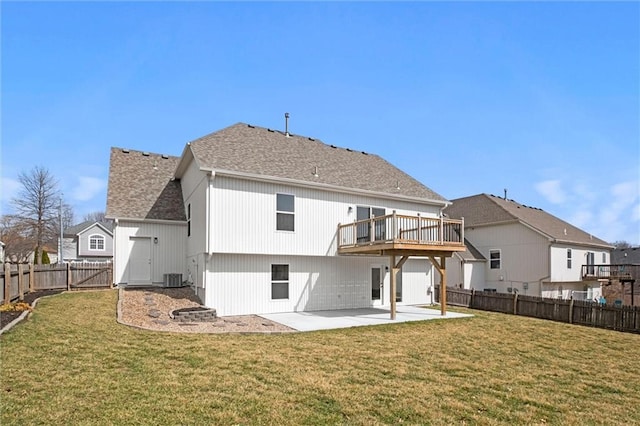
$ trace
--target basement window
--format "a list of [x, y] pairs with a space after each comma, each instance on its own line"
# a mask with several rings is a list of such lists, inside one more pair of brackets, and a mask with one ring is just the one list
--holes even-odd
[[490, 269], [501, 269], [501, 251], [499, 250], [490, 250]]
[[289, 299], [289, 264], [271, 264], [271, 300]]
[[293, 232], [295, 227], [294, 225], [295, 221], [295, 199], [294, 195], [286, 194], [276, 194], [276, 214], [277, 218], [276, 222], [276, 230], [283, 231], [289, 231]]

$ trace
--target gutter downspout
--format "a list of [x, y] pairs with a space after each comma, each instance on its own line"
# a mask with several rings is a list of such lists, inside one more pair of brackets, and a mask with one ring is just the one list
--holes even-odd
[[118, 218], [115, 218], [112, 233], [112, 281], [113, 281], [112, 285], [116, 285], [115, 280], [117, 268], [117, 251], [116, 246], [118, 238], [116, 238], [116, 231], [118, 227], [119, 222]]

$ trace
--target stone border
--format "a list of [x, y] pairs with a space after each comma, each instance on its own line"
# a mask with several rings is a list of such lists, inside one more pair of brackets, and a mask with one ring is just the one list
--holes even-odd
[[18, 317], [6, 325], [4, 328], [0, 329], [0, 335], [8, 331], [24, 319], [31, 315], [37, 304], [39, 300], [46, 298], [52, 297], [56, 296], [60, 294], [67, 293], [64, 291], [58, 294], [42, 296], [34, 300], [31, 305], [31, 309], [25, 311]]
[[126, 289], [122, 287], [118, 287], [118, 299], [116, 311], [117, 316], [116, 321], [118, 324], [140, 330], [161, 333], [195, 334], [218, 335], [271, 335], [288, 334], [299, 333], [299, 331], [294, 329], [287, 331], [235, 331], [213, 332], [194, 332], [175, 330], [159, 330], [156, 328], [146, 327], [127, 323], [122, 318], [122, 309], [123, 293]]

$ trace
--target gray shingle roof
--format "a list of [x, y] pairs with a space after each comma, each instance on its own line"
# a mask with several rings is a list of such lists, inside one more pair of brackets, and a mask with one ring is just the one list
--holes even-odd
[[288, 137], [282, 132], [243, 123], [238, 123], [231, 126], [193, 141], [190, 145], [196, 161], [200, 168], [245, 173], [341, 187], [409, 197], [415, 197], [443, 203], [447, 200], [377, 155], [360, 152], [328, 145], [316, 139], [295, 135]]
[[640, 247], [631, 247], [627, 248], [618, 248], [613, 250], [611, 254], [611, 264], [631, 264], [640, 265]]
[[181, 188], [179, 180], [173, 179], [174, 173], [180, 158], [176, 157], [117, 148], [111, 148], [106, 217], [113, 218], [158, 219], [169, 220], [186, 220]]
[[492, 195], [481, 194], [452, 200], [452, 204], [445, 209], [445, 213], [454, 218], [464, 217], [466, 227], [470, 227], [519, 221], [528, 225], [558, 242], [571, 243], [611, 248], [610, 244], [538, 208], [526, 206], [509, 199], [505, 199]]
[[465, 238], [464, 242], [466, 250], [462, 252], [456, 252], [455, 254], [459, 256], [462, 260], [467, 261], [486, 261], [486, 258]]
[[64, 237], [75, 237], [77, 234], [91, 226], [95, 223], [99, 223], [103, 227], [111, 232], [113, 231], [113, 227], [112, 222], [108, 221], [101, 222], [89, 221], [85, 221], [78, 224], [72, 226], [68, 228], [64, 229]]

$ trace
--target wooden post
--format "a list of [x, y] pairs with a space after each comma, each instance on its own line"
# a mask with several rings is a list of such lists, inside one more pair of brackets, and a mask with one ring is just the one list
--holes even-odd
[[34, 266], [33, 264], [29, 264], [29, 292], [31, 293], [35, 291], [35, 277]]
[[447, 286], [446, 279], [446, 264], [445, 257], [441, 256], [440, 258], [441, 264], [441, 268], [440, 272], [441, 276], [441, 286], [442, 290], [441, 307], [441, 316], [446, 316], [446, 290]]
[[24, 286], [23, 277], [24, 269], [23, 264], [18, 264], [18, 284], [19, 300], [22, 301], [24, 300]]
[[513, 309], [513, 314], [516, 315], [517, 315], [517, 307], [518, 293], [516, 293], [514, 294]]
[[573, 316], [574, 304], [574, 300], [575, 299], [571, 298], [569, 308], [569, 324], [572, 324], [573, 322]]
[[69, 263], [66, 264], [66, 268], [67, 274], [66, 272], [67, 280], [67, 290], [71, 290], [72, 277], [71, 274], [71, 264]]
[[10, 303], [11, 277], [11, 267], [9, 263], [5, 263], [4, 289], [4, 304], [6, 304]]
[[441, 277], [440, 292], [441, 315], [444, 316], [446, 315], [446, 259], [444, 256], [440, 256], [438, 261], [434, 256], [428, 256], [431, 262], [439, 272]]
[[471, 308], [473, 305], [473, 301], [475, 294], [475, 288], [472, 288], [471, 296], [470, 298], [470, 302], [468, 307]]
[[395, 259], [395, 255], [391, 255], [390, 258], [391, 273], [390, 282], [390, 307], [391, 305], [390, 317], [391, 321], [396, 319], [396, 300], [395, 296], [396, 290], [396, 275], [398, 270], [396, 267]]

